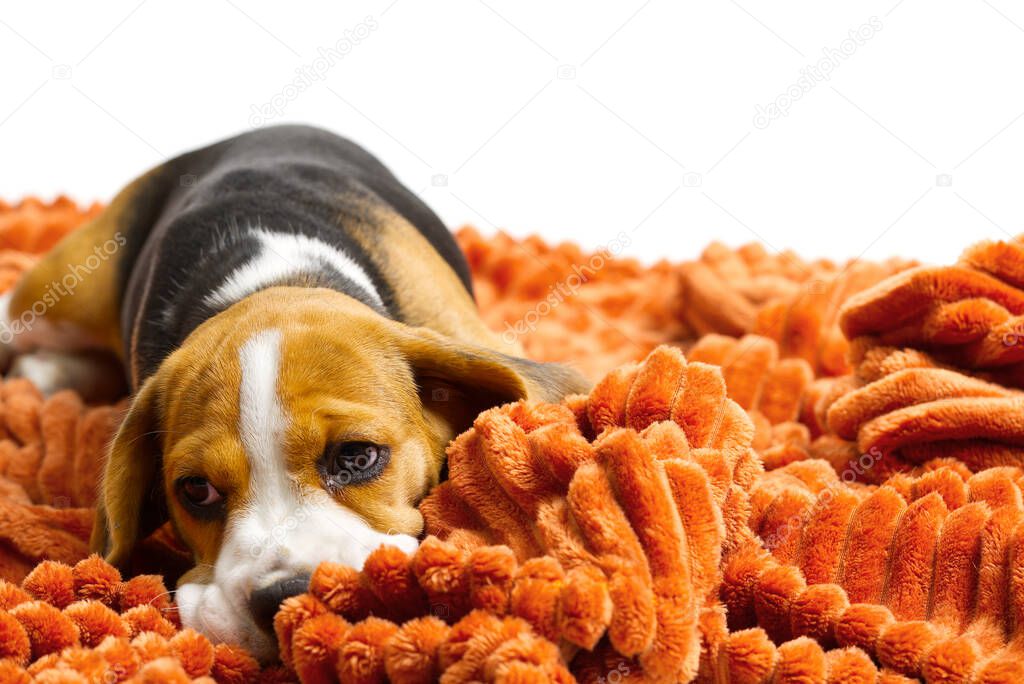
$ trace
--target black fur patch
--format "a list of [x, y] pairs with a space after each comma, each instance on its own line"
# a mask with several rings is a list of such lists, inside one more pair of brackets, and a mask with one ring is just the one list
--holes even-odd
[[220, 311], [203, 301], [223, 284], [231, 273], [258, 253], [260, 246], [252, 228], [309, 236], [340, 249], [364, 269], [383, 301], [383, 307], [368, 297], [364, 290], [326, 263], [272, 284], [326, 287], [347, 293], [390, 317], [395, 317], [393, 294], [386, 280], [348, 232], [345, 225], [365, 224], [371, 207], [398, 214], [414, 225], [449, 265], [472, 295], [468, 265], [451, 235], [439, 218], [371, 155], [353, 143], [324, 130], [303, 126], [280, 126], [255, 131], [176, 158], [151, 173], [126, 217], [124, 230], [128, 245], [120, 275], [122, 327], [126, 349], [133, 350], [132, 382], [136, 386], [201, 323]]

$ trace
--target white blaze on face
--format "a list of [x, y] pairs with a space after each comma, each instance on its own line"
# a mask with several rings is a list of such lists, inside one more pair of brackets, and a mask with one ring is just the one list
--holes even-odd
[[[281, 357], [282, 331], [268, 328], [253, 335], [239, 350], [241, 381], [239, 389], [239, 434], [250, 468], [249, 492], [245, 507], [233, 510], [226, 522], [223, 544], [213, 571], [212, 584], [181, 584], [176, 595], [183, 622], [215, 640], [242, 644], [262, 660], [273, 656], [277, 647], [273, 639], [258, 628], [249, 613], [248, 598], [253, 590], [302, 574], [310, 574], [321, 561], [330, 560], [361, 569], [368, 554], [382, 544], [394, 545], [411, 554], [419, 543], [411, 536], [383, 534], [371, 528], [359, 516], [335, 502], [323, 489], [302, 490], [287, 471], [283, 440], [290, 419], [279, 399], [277, 385]], [[314, 460], [319, 454], [308, 454]]]

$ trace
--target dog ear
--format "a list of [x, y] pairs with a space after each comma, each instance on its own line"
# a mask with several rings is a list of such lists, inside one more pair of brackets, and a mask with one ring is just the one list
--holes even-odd
[[454, 339], [425, 328], [403, 327], [399, 345], [413, 371], [425, 414], [436, 426], [439, 420], [445, 442], [467, 429], [479, 413], [492, 407], [524, 399], [557, 402], [568, 394], [588, 392], [590, 384], [578, 372], [560, 364], [534, 362]]
[[160, 474], [162, 461], [159, 414], [160, 383], [154, 375], [146, 381], [131, 402], [128, 413], [112, 441], [104, 468], [90, 544], [92, 551], [104, 556], [113, 566], [124, 566], [138, 540], [146, 537], [166, 520], [166, 506]]

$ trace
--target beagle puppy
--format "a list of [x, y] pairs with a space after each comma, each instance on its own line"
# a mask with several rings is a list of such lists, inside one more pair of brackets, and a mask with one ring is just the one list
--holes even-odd
[[179, 582], [175, 596], [183, 623], [217, 640], [243, 645], [265, 661], [276, 653], [271, 620], [282, 599], [305, 590], [310, 572], [325, 559], [360, 568], [369, 553], [383, 543], [413, 552], [424, 525], [416, 504], [443, 476], [446, 445], [485, 408], [525, 398], [553, 401], [588, 388], [582, 376], [564, 367], [525, 360], [483, 324], [475, 309], [467, 263], [443, 223], [375, 158], [351, 142], [316, 128], [283, 125], [251, 132], [174, 158], [134, 181], [91, 223], [70, 235], [27, 273], [7, 298], [7, 319], [0, 337], [16, 356], [9, 374], [29, 377], [48, 393], [69, 386], [91, 398], [113, 393], [106, 353], [123, 367], [134, 398], [112, 443], [102, 481], [91, 546], [114, 564], [124, 564], [138, 541], [168, 520], [194, 554], [195, 566]]

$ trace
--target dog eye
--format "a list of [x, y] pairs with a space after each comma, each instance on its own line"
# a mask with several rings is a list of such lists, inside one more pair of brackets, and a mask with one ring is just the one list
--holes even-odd
[[209, 481], [201, 477], [193, 476], [180, 479], [177, 487], [184, 502], [191, 507], [205, 509], [215, 506], [223, 501], [222, 495]]
[[389, 460], [390, 451], [387, 446], [366, 442], [343, 442], [328, 445], [321, 459], [321, 470], [331, 484], [336, 486], [363, 483], [378, 477]]

